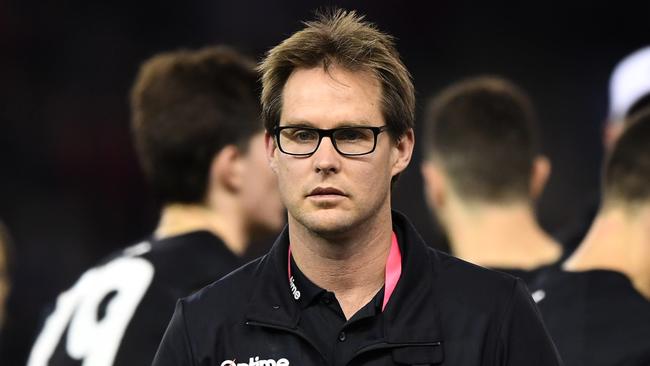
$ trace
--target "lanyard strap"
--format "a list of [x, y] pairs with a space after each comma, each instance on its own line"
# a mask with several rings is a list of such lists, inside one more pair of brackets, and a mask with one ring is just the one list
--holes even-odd
[[[387, 260], [385, 270], [384, 298], [382, 305], [382, 310], [383, 312], [393, 293], [401, 275], [402, 267], [402, 260], [401, 253], [395, 233], [393, 231], [391, 239], [391, 246]], [[291, 262], [291, 248], [289, 245], [288, 254], [288, 266], [287, 271], [290, 284], [292, 279]]]

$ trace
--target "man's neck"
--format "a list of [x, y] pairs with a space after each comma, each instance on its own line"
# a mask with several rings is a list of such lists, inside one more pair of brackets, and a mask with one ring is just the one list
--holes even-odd
[[392, 222], [389, 209], [385, 215], [379, 215], [345, 233], [330, 237], [322, 236], [308, 230], [289, 215], [289, 234], [293, 258], [300, 269], [310, 280], [320, 287], [335, 293], [345, 315], [348, 319], [372, 299], [384, 284], [385, 267], [391, 245], [392, 227]]
[[447, 227], [453, 254], [472, 263], [487, 267], [528, 270], [556, 262], [562, 255], [561, 245], [553, 240], [549, 235], [542, 230], [535, 218], [531, 207], [526, 203], [515, 203], [510, 205], [499, 206], [486, 204], [456, 205], [452, 213], [446, 217]]
[[650, 299], [650, 216], [647, 211], [637, 216], [631, 215], [620, 209], [612, 209], [599, 212], [584, 240], [572, 256], [563, 264], [563, 268], [568, 271], [584, 271], [598, 269], [610, 270], [625, 274], [631, 281], [636, 289], [647, 298]]
[[157, 238], [162, 239], [173, 236], [181, 235], [189, 232], [202, 230], [211, 232], [222, 240], [228, 249], [236, 255], [242, 256], [247, 248], [248, 240], [242, 220], [238, 220], [238, 215], [234, 214], [225, 214], [206, 205], [194, 204], [169, 204], [162, 207], [160, 220], [154, 234]]

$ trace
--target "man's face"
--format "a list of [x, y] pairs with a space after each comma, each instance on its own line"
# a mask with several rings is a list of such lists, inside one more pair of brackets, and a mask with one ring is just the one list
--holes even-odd
[[[379, 133], [375, 151], [367, 155], [348, 157], [340, 155], [335, 149], [330, 138], [323, 138], [316, 152], [309, 156], [295, 156], [284, 154], [277, 148], [273, 136], [266, 135], [267, 152], [271, 166], [278, 176], [280, 193], [289, 213], [289, 223], [302, 225], [308, 230], [322, 235], [344, 233], [375, 217], [390, 216], [390, 196], [391, 178], [407, 167], [412, 149], [412, 132], [408, 131], [406, 147], [396, 143], [387, 132]], [[384, 126], [385, 122], [380, 108], [381, 86], [374, 76], [367, 72], [350, 72], [334, 64], [327, 72], [321, 66], [309, 69], [296, 69], [288, 79], [283, 90], [282, 110], [279, 126], [299, 126], [326, 129], [355, 126]]]
[[264, 133], [260, 132], [251, 138], [247, 152], [243, 157], [243, 175], [241, 196], [246, 214], [248, 230], [256, 236], [261, 236], [269, 234], [274, 234], [280, 231], [285, 222], [285, 210], [278, 191], [276, 178], [268, 165], [265, 148]]

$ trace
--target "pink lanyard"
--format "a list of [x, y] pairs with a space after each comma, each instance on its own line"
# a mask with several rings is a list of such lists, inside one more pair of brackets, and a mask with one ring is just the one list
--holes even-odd
[[[391, 239], [391, 246], [386, 264], [385, 277], [385, 284], [384, 297], [382, 307], [382, 311], [384, 310], [392, 294], [393, 293], [401, 275], [402, 267], [402, 262], [401, 253], [395, 233], [393, 231]], [[292, 273], [291, 272], [291, 250], [289, 245], [288, 256], [288, 273], [289, 281], [291, 282]]]

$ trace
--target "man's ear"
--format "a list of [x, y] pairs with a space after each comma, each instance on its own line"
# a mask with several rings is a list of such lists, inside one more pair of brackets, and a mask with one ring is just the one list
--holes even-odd
[[540, 155], [534, 159], [532, 170], [530, 185], [530, 197], [534, 200], [538, 199], [542, 193], [550, 176], [551, 172], [551, 162], [546, 156]]
[[275, 140], [274, 136], [267, 131], [265, 134], [265, 139], [266, 153], [270, 168], [277, 173], [277, 166], [276, 157], [277, 149]]
[[408, 129], [400, 138], [396, 143], [394, 147], [395, 157], [392, 169], [392, 175], [393, 177], [398, 174], [405, 170], [408, 166], [412, 157], [412, 155], [415, 143], [415, 138], [413, 129]]
[[232, 145], [227, 145], [216, 154], [212, 161], [210, 168], [210, 172], [209, 183], [211, 188], [221, 187], [226, 190], [232, 192], [238, 191], [241, 187], [242, 181], [242, 154], [236, 146]]
[[439, 165], [435, 162], [431, 160], [425, 160], [421, 165], [421, 173], [423, 177], [424, 185], [423, 189], [429, 206], [435, 210], [439, 210], [443, 208], [447, 201], [447, 183]]

